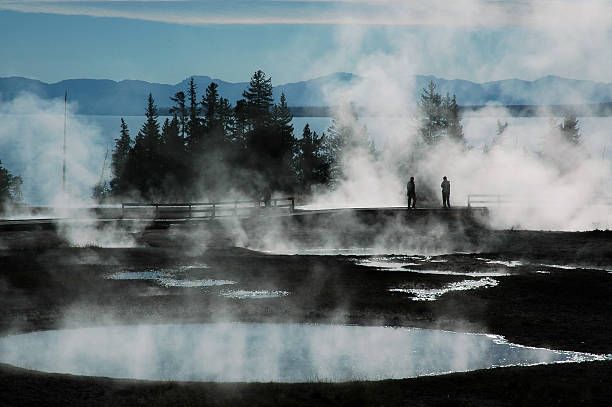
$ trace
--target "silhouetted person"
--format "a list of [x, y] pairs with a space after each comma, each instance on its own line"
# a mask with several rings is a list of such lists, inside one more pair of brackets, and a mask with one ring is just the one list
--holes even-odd
[[444, 176], [441, 185], [442, 194], [443, 206], [445, 208], [450, 208], [450, 203], [449, 199], [450, 195], [450, 181], [448, 181], [446, 176]]
[[408, 183], [407, 184], [407, 192], [408, 208], [415, 208], [416, 202], [416, 195], [415, 188], [414, 177], [410, 177], [410, 179]]

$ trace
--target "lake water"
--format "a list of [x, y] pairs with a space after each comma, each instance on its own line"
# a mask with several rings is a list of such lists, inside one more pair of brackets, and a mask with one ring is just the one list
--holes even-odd
[[235, 323], [114, 326], [37, 332], [0, 338], [0, 362], [41, 371], [108, 377], [159, 380], [236, 382], [291, 382], [373, 380], [393, 379], [514, 365], [601, 360], [606, 356], [526, 347], [511, 344], [496, 336], [411, 328], [371, 327], [334, 325]]

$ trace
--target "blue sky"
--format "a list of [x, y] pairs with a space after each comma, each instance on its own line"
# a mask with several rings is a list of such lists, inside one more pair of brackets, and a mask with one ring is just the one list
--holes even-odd
[[275, 84], [304, 80], [338, 71], [366, 74], [372, 71], [372, 59], [397, 62], [399, 72], [429, 74], [443, 77], [483, 81], [511, 78], [534, 79], [550, 74], [575, 78], [612, 82], [612, 2], [601, 0], [549, 0], [533, 1], [457, 0], [453, 2], [397, 0], [296, 1], [240, 0], [212, 1], [12, 1], [0, 0], [0, 35], [3, 40], [0, 49], [0, 76], [23, 76], [50, 82], [71, 78], [139, 79], [174, 84], [191, 75], [207, 75], [230, 81], [246, 81], [255, 70], [262, 69], [272, 77]]

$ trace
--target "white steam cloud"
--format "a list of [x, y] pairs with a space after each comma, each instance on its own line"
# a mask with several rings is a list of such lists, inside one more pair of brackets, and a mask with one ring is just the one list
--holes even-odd
[[0, 102], [0, 115], [4, 124], [0, 129], [0, 150], [11, 153], [9, 157], [0, 157], [12, 173], [23, 178], [23, 191], [25, 200], [32, 204], [43, 205], [70, 206], [90, 204], [91, 189], [98, 181], [102, 167], [105, 153], [104, 148], [105, 142], [99, 128], [91, 125], [82, 116], [74, 115], [75, 107], [69, 103], [67, 107], [66, 170], [66, 197], [62, 193], [63, 141], [64, 133], [64, 101], [60, 99], [44, 100], [30, 94], [24, 93], [13, 100], [6, 102]]
[[[441, 176], [448, 176], [452, 183], [451, 201], [456, 205], [466, 205], [468, 194], [509, 194], [512, 200], [522, 200], [522, 205], [501, 208], [491, 213], [494, 226], [560, 230], [579, 230], [612, 227], [612, 206], [605, 204], [610, 194], [606, 189], [612, 174], [612, 166], [604, 150], [610, 138], [609, 118], [590, 119], [588, 127], [581, 122], [582, 145], [574, 149], [562, 142], [554, 130], [556, 124], [539, 119], [512, 120], [504, 109], [491, 107], [482, 113], [483, 117], [471, 118], [463, 121], [468, 149], [446, 142], [430, 151], [414, 150], [414, 142], [418, 136], [418, 119], [415, 115], [414, 85], [412, 78], [423, 70], [430, 72], [425, 65], [432, 57], [413, 34], [389, 38], [393, 52], [364, 55], [360, 53], [372, 29], [368, 27], [345, 25], [338, 29], [337, 41], [340, 52], [331, 58], [332, 66], [344, 60], [357, 60], [355, 74], [364, 79], [347, 86], [327, 89], [327, 103], [332, 106], [355, 105], [366, 108], [359, 123], [341, 110], [336, 113], [339, 121], [356, 129], [361, 128], [370, 116], [376, 116], [376, 126], [368, 128], [368, 133], [381, 148], [380, 155], [375, 161], [362, 150], [350, 150], [342, 157], [346, 180], [332, 193], [320, 196], [312, 203], [316, 207], [353, 206], [388, 206], [405, 205], [405, 184], [410, 176], [416, 176], [418, 202], [419, 189], [439, 192]], [[511, 56], [518, 47], [534, 51], [527, 56], [514, 61], [514, 66], [521, 65], [542, 76], [553, 66], [595, 73], [603, 68], [587, 57], [594, 52], [605, 52], [600, 45], [609, 43], [609, 30], [583, 28], [571, 31], [572, 39], [568, 41], [566, 26], [562, 24], [550, 24], [565, 19], [567, 10], [548, 3], [529, 6], [529, 12], [521, 11], [523, 20], [533, 24], [533, 38], [522, 37], [520, 42], [499, 45], [508, 48]], [[458, 70], [466, 57], [453, 41], [454, 36], [460, 37], [460, 29], [451, 27], [442, 29], [427, 40], [439, 53], [445, 44], [448, 52], [440, 54], [439, 61], [453, 60]], [[477, 72], [484, 82], [493, 72], [506, 73], [513, 65], [505, 57], [489, 62], [487, 71]], [[578, 12], [579, 20], [607, 10], [600, 2], [590, 2]], [[492, 147], [497, 118], [519, 124], [511, 124], [497, 144]], [[467, 26], [477, 26], [479, 13], [465, 14]], [[463, 1], [462, 5], [470, 9], [479, 8], [479, 1]], [[324, 64], [322, 60], [312, 66], [313, 72], [319, 71]], [[592, 42], [593, 35], [597, 38], [603, 36], [607, 39], [600, 43]], [[589, 103], [575, 94], [574, 103]], [[412, 168], [417, 161], [419, 167], [410, 173], [405, 168]], [[484, 144], [490, 147], [488, 153], [483, 151]], [[547, 45], [546, 49], [540, 48], [543, 40]]]

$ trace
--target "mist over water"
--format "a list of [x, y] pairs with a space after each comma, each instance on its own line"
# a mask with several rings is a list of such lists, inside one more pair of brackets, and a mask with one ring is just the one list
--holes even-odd
[[605, 356], [523, 347], [507, 343], [501, 337], [420, 329], [326, 325], [218, 323], [208, 324], [118, 326], [49, 331], [0, 338], [0, 361], [18, 366], [45, 371], [108, 377], [162, 380], [244, 382], [307, 382], [393, 379], [504, 366], [606, 359]]

